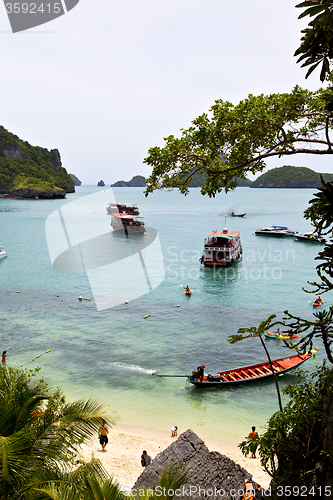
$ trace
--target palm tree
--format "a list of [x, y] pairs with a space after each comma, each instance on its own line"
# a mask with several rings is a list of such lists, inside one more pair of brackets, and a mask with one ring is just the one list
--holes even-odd
[[[283, 411], [282, 403], [281, 398], [277, 377], [274, 369], [273, 368], [272, 361], [264, 341], [263, 342], [263, 337], [264, 333], [275, 326], [281, 322], [271, 322], [277, 315], [271, 315], [264, 321], [259, 324], [258, 328], [254, 327], [248, 328], [240, 328], [238, 331], [238, 335], [233, 335], [228, 337], [228, 342], [232, 344], [237, 342], [248, 338], [259, 337], [262, 345], [264, 349], [269, 362], [272, 373], [274, 377], [277, 393], [279, 407], [280, 411]], [[242, 333], [249, 333], [249, 335], [243, 336]]]
[[39, 471], [68, 470], [69, 466], [72, 468], [81, 444], [86, 441], [94, 435], [104, 420], [111, 426], [115, 422], [110, 418], [105, 418], [105, 411], [101, 403], [95, 400], [81, 400], [70, 403], [66, 403], [65, 399], [59, 389], [53, 393], [43, 379], [36, 381], [32, 380], [37, 372], [19, 370], [9, 367], [0, 368], [0, 496], [2, 500], [28, 498], [27, 486]]

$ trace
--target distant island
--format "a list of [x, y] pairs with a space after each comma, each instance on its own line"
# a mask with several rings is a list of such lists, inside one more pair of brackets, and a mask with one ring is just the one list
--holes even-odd
[[272, 169], [258, 177], [255, 181], [253, 181], [250, 187], [253, 188], [319, 188], [321, 185], [320, 175], [321, 175], [325, 181], [333, 182], [333, 174], [327, 173], [320, 174], [312, 170], [306, 167], [283, 166]]
[[32, 146], [28, 142], [9, 132], [2, 126], [0, 126], [0, 194], [15, 198], [64, 198], [67, 193], [75, 192], [74, 181], [62, 165], [60, 154], [58, 149], [49, 150], [38, 146]]
[[104, 181], [102, 180], [100, 180], [97, 185], [99, 187], [104, 187], [105, 185]]
[[73, 181], [74, 181], [74, 185], [77, 186], [81, 186], [82, 182], [73, 174], [69, 174]]
[[146, 185], [146, 181], [145, 177], [138, 175], [136, 176], [135, 176], [129, 181], [124, 181], [122, 180], [117, 182], [113, 184], [111, 184], [111, 187], [145, 187]]
[[[138, 175], [133, 177], [130, 181], [118, 181], [110, 186], [112, 187], [146, 187], [146, 178], [142, 176]], [[204, 183], [205, 178], [204, 174], [198, 173], [199, 174], [194, 174], [188, 187], [202, 187]], [[237, 177], [238, 186], [250, 186], [251, 182], [250, 180], [244, 179]]]

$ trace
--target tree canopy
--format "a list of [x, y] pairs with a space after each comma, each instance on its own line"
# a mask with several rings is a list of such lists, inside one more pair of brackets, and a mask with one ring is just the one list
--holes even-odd
[[291, 93], [250, 96], [235, 105], [227, 101], [217, 100], [208, 113], [203, 114], [194, 120], [188, 129], [183, 129], [180, 138], [172, 136], [165, 137], [165, 147], [152, 147], [144, 161], [152, 167], [152, 173], [146, 180], [146, 196], [155, 189], [177, 187], [185, 195], [192, 178], [196, 173], [205, 173], [206, 179], [200, 193], [213, 196], [224, 189], [227, 191], [237, 186], [236, 176], [244, 179], [247, 173], [255, 174], [264, 170], [266, 158], [301, 154], [330, 155], [333, 151], [330, 135], [333, 115], [333, 88], [323, 89], [313, 92], [296, 86]]
[[307, 0], [297, 5], [296, 8], [306, 8], [300, 15], [299, 19], [308, 16], [313, 19], [309, 23], [308, 27], [302, 30], [303, 35], [300, 46], [295, 52], [294, 56], [300, 56], [297, 61], [298, 63], [302, 62], [302, 67], [309, 67], [305, 79], [321, 64], [320, 80], [324, 81], [331, 69], [331, 61], [333, 57], [333, 4], [332, 0]]

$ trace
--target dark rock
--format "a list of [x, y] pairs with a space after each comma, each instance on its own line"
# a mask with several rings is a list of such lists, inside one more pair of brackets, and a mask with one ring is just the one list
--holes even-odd
[[190, 496], [192, 500], [221, 499], [230, 499], [241, 497], [244, 489], [245, 479], [253, 476], [239, 465], [227, 457], [217, 452], [210, 452], [203, 441], [189, 428], [187, 431], [180, 435], [178, 439], [162, 452], [158, 454], [151, 464], [143, 472], [139, 477], [133, 487], [133, 489], [147, 488], [155, 489], [158, 484], [162, 471], [171, 461], [179, 468], [186, 468], [189, 472], [185, 482], [181, 489], [179, 497], [185, 497]]
[[74, 185], [77, 186], [81, 186], [82, 182], [73, 174], [69, 174], [73, 181], [74, 181]]
[[100, 180], [97, 185], [98, 186], [102, 187], [106, 185], [105, 184], [103, 180]]
[[51, 151], [52, 157], [52, 162], [54, 167], [57, 172], [59, 171], [59, 169], [62, 165], [60, 154], [58, 149], [55, 149]]
[[22, 161], [24, 158], [21, 150], [17, 147], [18, 148], [11, 148], [3, 149], [3, 156], [7, 158], [13, 159], [17, 158]]

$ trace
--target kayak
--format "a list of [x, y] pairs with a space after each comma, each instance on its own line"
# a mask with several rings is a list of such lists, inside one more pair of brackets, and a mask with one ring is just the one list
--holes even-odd
[[290, 339], [299, 338], [299, 335], [295, 334], [291, 335], [280, 335], [273, 333], [267, 332], [265, 335], [266, 338], [283, 339]]
[[190, 296], [192, 292], [190, 291], [185, 290], [184, 292], [185, 294]]

